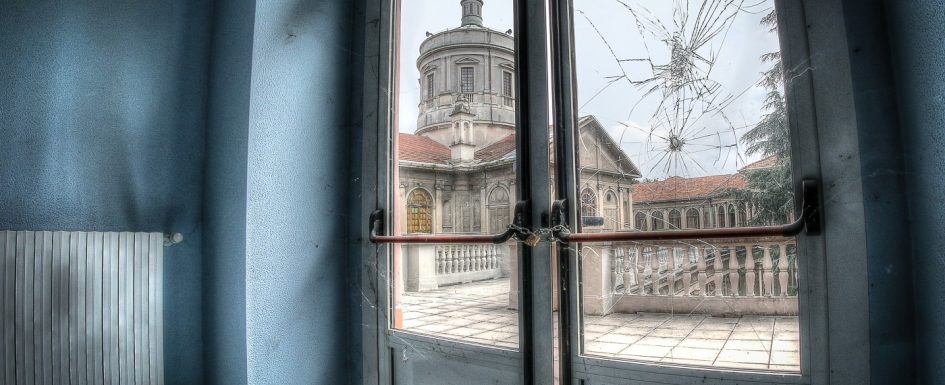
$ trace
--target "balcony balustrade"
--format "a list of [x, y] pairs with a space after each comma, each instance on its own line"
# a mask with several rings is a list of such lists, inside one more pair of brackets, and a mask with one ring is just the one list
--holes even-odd
[[589, 314], [605, 315], [610, 313], [665, 312], [710, 314], [718, 316], [757, 315], [797, 315], [797, 270], [796, 247], [793, 239], [779, 239], [704, 241], [692, 242], [615, 243], [608, 245], [587, 245], [582, 250], [582, 264], [585, 310]]

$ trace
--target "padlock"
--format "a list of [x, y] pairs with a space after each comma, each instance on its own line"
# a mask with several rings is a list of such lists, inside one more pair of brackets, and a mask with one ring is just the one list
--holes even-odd
[[525, 244], [531, 247], [535, 247], [536, 246], [540, 243], [541, 239], [539, 235], [534, 233], [530, 233], [526, 238], [524, 241]]

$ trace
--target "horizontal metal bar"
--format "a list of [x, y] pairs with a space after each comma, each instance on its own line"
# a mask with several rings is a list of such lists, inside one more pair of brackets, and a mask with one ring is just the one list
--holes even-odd
[[800, 218], [793, 223], [781, 226], [752, 227], [692, 230], [646, 231], [624, 232], [578, 233], [558, 232], [557, 238], [564, 242], [571, 243], [605, 242], [614, 241], [641, 241], [698, 239], [709, 238], [731, 238], [777, 236], [791, 236], [799, 234], [804, 228], [805, 222], [804, 218]]
[[514, 237], [517, 232], [511, 226], [504, 232], [500, 234], [470, 235], [419, 235], [395, 236], [378, 234], [383, 232], [383, 210], [375, 210], [370, 217], [370, 242], [375, 243], [414, 244], [418, 243], [433, 244], [464, 243], [475, 243], [498, 244], [505, 243]]
[[[570, 233], [565, 229], [556, 230], [555, 237], [563, 242], [573, 243], [628, 241], [685, 240], [689, 239], [720, 238], [736, 238], [774, 236], [790, 237], [799, 234], [806, 228], [809, 235], [817, 235], [820, 231], [820, 196], [819, 187], [816, 181], [812, 179], [802, 180], [802, 213], [798, 219], [792, 223], [779, 226], [686, 230], [650, 231], [620, 232], [585, 233]], [[564, 218], [566, 202], [562, 200], [554, 203], [552, 216], [557, 222]]]

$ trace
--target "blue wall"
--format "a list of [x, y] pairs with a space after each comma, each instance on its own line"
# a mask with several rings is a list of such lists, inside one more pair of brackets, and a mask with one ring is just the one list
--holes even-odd
[[255, 0], [231, 0], [215, 4], [209, 90], [204, 201], [204, 292], [206, 305], [204, 309], [204, 351], [206, 384], [247, 384], [246, 349], [246, 205], [248, 128]]
[[165, 291], [167, 306], [166, 314], [167, 380], [170, 385], [202, 382], [201, 289], [201, 206], [207, 87], [207, 54], [210, 36], [211, 2], [205, 1], [120, 2], [103, 0], [75, 2], [24, 0], [0, 1], [0, 104], [0, 189], [0, 228], [38, 230], [120, 230], [182, 232], [186, 241], [167, 250]]
[[889, 30], [885, 19], [883, 0], [844, 1], [844, 16], [846, 27], [859, 142], [859, 156], [863, 173], [862, 182], [869, 284], [870, 330], [870, 379], [877, 384], [914, 382], [914, 357], [912, 269], [910, 251], [908, 215], [901, 215], [908, 210], [908, 198], [905, 186], [904, 164], [900, 139], [896, 95], [888, 36]]
[[249, 123], [246, 232], [246, 312], [248, 379], [251, 384], [339, 384], [347, 382], [346, 358], [349, 347], [347, 332], [352, 329], [347, 320], [347, 262], [352, 251], [347, 246], [347, 210], [349, 177], [347, 155], [349, 84], [351, 4], [345, 1], [260, 1], [256, 7]]
[[898, 95], [907, 192], [909, 199], [909, 214], [914, 275], [916, 354], [917, 383], [941, 383], [945, 377], [945, 287], [942, 283], [941, 272], [945, 270], [945, 171], [945, 63], [945, 0], [924, 1], [888, 1], [886, 9], [892, 32], [890, 39], [892, 43]]

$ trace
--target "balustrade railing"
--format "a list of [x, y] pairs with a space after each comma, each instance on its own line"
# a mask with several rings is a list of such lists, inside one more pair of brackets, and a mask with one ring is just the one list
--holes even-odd
[[442, 275], [493, 270], [499, 269], [499, 254], [497, 245], [489, 244], [470, 244], [466, 245], [437, 245], [435, 252], [436, 274]]
[[797, 293], [797, 272], [796, 247], [793, 241], [774, 241], [770, 242], [751, 242], [727, 244], [706, 244], [692, 245], [680, 244], [654, 245], [634, 244], [613, 246], [613, 262], [611, 270], [611, 279], [615, 295], [642, 295], [756, 297], [795, 297]]
[[[585, 310], [594, 314], [646, 312], [693, 312], [726, 316], [747, 315], [796, 315], [798, 284], [796, 244], [792, 238], [768, 238], [755, 240], [743, 239], [732, 241], [723, 240], [692, 243], [670, 241], [630, 243], [626, 242], [593, 246], [586, 253], [599, 257], [585, 258], [584, 276]], [[594, 276], [600, 270], [600, 280]], [[599, 264], [601, 270], [592, 267]]]

